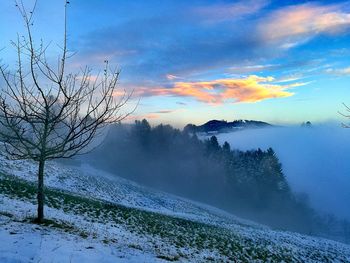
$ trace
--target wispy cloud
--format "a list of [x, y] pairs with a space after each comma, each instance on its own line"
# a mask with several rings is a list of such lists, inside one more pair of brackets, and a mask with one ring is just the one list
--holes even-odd
[[297, 81], [306, 77], [303, 74], [299, 73], [294, 73], [296, 74], [292, 74], [285, 76], [283, 76], [277, 79], [276, 78], [276, 83], [280, 83], [293, 82]]
[[348, 12], [342, 11], [342, 5], [337, 4], [329, 5], [307, 4], [300, 5], [290, 6], [276, 11], [269, 15], [261, 24], [258, 28], [261, 35], [264, 40], [270, 42], [281, 42], [280, 47], [287, 49], [297, 46], [308, 41], [314, 37], [321, 34], [334, 35], [345, 32], [350, 27], [350, 13]]
[[161, 114], [166, 114], [171, 113], [177, 110], [158, 110], [160, 111], [156, 111], [152, 113]]
[[160, 119], [162, 115], [167, 114], [174, 113], [174, 112], [182, 110], [181, 108], [177, 109], [167, 109], [151, 112], [146, 113], [142, 114], [136, 114], [129, 116], [128, 115], [127, 121], [131, 121], [143, 119]]
[[330, 68], [324, 71], [326, 72], [326, 73], [340, 76], [349, 75], [350, 77], [350, 67], [345, 67], [347, 68], [340, 68], [336, 69]]
[[268, 5], [269, 1], [263, 0], [249, 0], [245, 1], [240, 1], [232, 3], [225, 3], [217, 4], [201, 7], [196, 7], [193, 11], [194, 14], [200, 18], [205, 22], [210, 23], [218, 23], [226, 21], [230, 21], [239, 19], [243, 17], [255, 14], [261, 10]]
[[160, 115], [155, 113], [148, 113], [144, 114], [136, 114], [128, 116], [128, 117], [124, 120], [128, 122], [137, 120], [148, 119], [148, 120], [151, 119], [159, 119], [160, 117]]
[[274, 70], [278, 69], [282, 67], [280, 64], [255, 64], [253, 65], [247, 65], [230, 67], [229, 70], [230, 72], [235, 73], [243, 74], [244, 73], [258, 72]]
[[304, 85], [307, 83], [294, 83], [286, 85], [280, 85], [274, 84], [274, 77], [260, 77], [255, 75], [251, 75], [245, 78], [229, 79], [220, 79], [208, 81], [192, 82], [175, 82], [171, 88], [141, 88], [136, 92], [141, 96], [167, 96], [190, 97], [202, 102], [214, 105], [222, 104], [226, 101], [239, 102], [248, 102], [246, 103], [258, 102], [267, 99], [288, 97], [295, 94], [287, 90], [295, 87]]
[[167, 74], [166, 77], [168, 80], [174, 80], [180, 78], [178, 76], [171, 74]]

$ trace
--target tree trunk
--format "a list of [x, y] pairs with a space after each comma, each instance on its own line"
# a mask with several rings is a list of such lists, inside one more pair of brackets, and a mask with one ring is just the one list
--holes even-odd
[[37, 223], [42, 223], [44, 218], [44, 198], [45, 200], [44, 191], [44, 170], [45, 160], [41, 160], [39, 161], [38, 180], [37, 199], [38, 204], [37, 211]]

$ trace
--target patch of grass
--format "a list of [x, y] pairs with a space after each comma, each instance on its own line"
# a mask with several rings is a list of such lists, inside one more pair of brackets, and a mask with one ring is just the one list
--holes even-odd
[[143, 251], [141, 250], [143, 250], [141, 246], [137, 244], [129, 244], [128, 247], [131, 248], [139, 250]]
[[0, 215], [5, 216], [11, 218], [15, 217], [12, 215], [12, 214], [5, 211], [0, 211]]
[[76, 229], [74, 225], [67, 223], [67, 222], [50, 219], [45, 219], [40, 223], [37, 222], [36, 218], [29, 218], [30, 222], [43, 226], [46, 226], [55, 228], [60, 229], [66, 232], [71, 232]]
[[178, 261], [180, 258], [180, 256], [176, 255], [175, 256], [163, 255], [157, 255], [157, 258], [162, 259], [168, 261], [175, 262], [173, 261]]
[[83, 231], [79, 228], [74, 225], [64, 221], [55, 219], [44, 219], [42, 223], [38, 223], [36, 218], [32, 217], [28, 217], [21, 221], [22, 222], [26, 222], [39, 225], [40, 226], [44, 226], [53, 228], [61, 230], [67, 233], [76, 234], [82, 237], [83, 238], [87, 238], [90, 234], [85, 231]]

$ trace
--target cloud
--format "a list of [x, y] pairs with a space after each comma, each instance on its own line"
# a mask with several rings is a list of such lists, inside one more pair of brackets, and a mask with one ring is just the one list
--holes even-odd
[[153, 113], [160, 114], [166, 114], [174, 112], [176, 110], [160, 110]]
[[126, 121], [132, 121], [144, 119], [160, 119], [161, 117], [161, 115], [166, 114], [174, 113], [174, 112], [182, 110], [183, 109], [163, 109], [165, 110], [153, 111], [155, 112], [150, 112], [143, 114], [137, 114], [131, 115], [127, 117]]
[[350, 67], [345, 68], [333, 69], [332, 68], [325, 70], [326, 73], [335, 75], [342, 76], [349, 75], [350, 77]]
[[236, 20], [246, 16], [252, 15], [257, 13], [261, 10], [268, 5], [269, 1], [261, 0], [250, 0], [246, 1], [242, 1], [231, 3], [225, 3], [217, 4], [206, 6], [196, 7], [192, 12], [206, 23], [218, 23], [228, 21]]
[[[319, 58], [315, 59], [305, 58], [306, 57], [300, 58], [296, 58], [292, 57], [289, 59], [284, 57], [283, 63], [261, 64], [253, 64], [249, 62], [238, 66], [229, 67], [227, 72], [237, 74], [246, 74], [259, 73], [264, 72], [265, 74], [268, 72], [274, 72], [278, 71], [289, 72], [289, 76], [294, 70], [296, 72], [292, 74], [300, 75], [304, 75], [305, 72], [319, 67], [325, 67], [324, 60]], [[286, 79], [286, 76], [282, 77]]]
[[179, 77], [175, 75], [171, 74], [167, 74], [166, 77], [169, 81], [170, 80], [178, 79]]
[[217, 79], [217, 80], [194, 82], [176, 82], [169, 88], [165, 88], [161, 87], [157, 88], [150, 88], [150, 87], [138, 89], [136, 93], [141, 96], [165, 96], [190, 97], [202, 102], [214, 105], [222, 104], [226, 101], [241, 102], [248, 102], [246, 103], [258, 102], [267, 99], [288, 97], [295, 94], [287, 90], [295, 87], [304, 85], [307, 83], [294, 83], [287, 85], [279, 85], [273, 84], [274, 78], [272, 77], [260, 77], [255, 75], [251, 75], [245, 78]]
[[[208, 78], [220, 78], [227, 77], [226, 73], [249, 74], [272, 74], [266, 72], [292, 70], [305, 70], [329, 48], [326, 44], [310, 52], [290, 48], [305, 43], [314, 37], [321, 34], [337, 34], [344, 31], [349, 22], [348, 14], [341, 5], [302, 4], [291, 6], [272, 5], [264, 9], [268, 1], [248, 1], [228, 2], [223, 1], [205, 2], [170, 1], [165, 4], [156, 6], [147, 2], [140, 2], [140, 11], [147, 8], [148, 12], [138, 12], [135, 16], [131, 14], [106, 27], [101, 27], [83, 35], [76, 44], [81, 51], [79, 58], [85, 58], [87, 65], [106, 59], [119, 64], [122, 68], [121, 81], [130, 85], [138, 86], [157, 86], [164, 87], [168, 81], [185, 81], [189, 79]], [[122, 16], [120, 9], [116, 9], [115, 17]], [[149, 81], [154, 81], [154, 85], [148, 85]], [[334, 56], [330, 54], [326, 59], [330, 59]]]
[[155, 113], [148, 113], [144, 114], [136, 115], [136, 114], [128, 116], [125, 120], [127, 122], [129, 122], [137, 120], [148, 119], [148, 120], [151, 119], [159, 119], [160, 117], [160, 115]]
[[[206, 19], [213, 19], [214, 12], [210, 14], [206, 13], [213, 5], [209, 5], [192, 3], [185, 7], [176, 5], [174, 1], [166, 7], [156, 7], [152, 13], [140, 13], [138, 17], [133, 17], [121, 21], [117, 24], [99, 28], [83, 35], [76, 44], [76, 49], [81, 50], [78, 60], [88, 59], [87, 64], [91, 64], [108, 59], [121, 65], [123, 79], [134, 82], [143, 83], [146, 78], [156, 80], [180, 76], [184, 77], [208, 70], [240, 64], [242, 61], [254, 59], [257, 55], [264, 56], [265, 50], [258, 50], [261, 44], [256, 38], [256, 34], [247, 34], [247, 30], [253, 33], [255, 25], [250, 21], [246, 21], [249, 17], [244, 18], [244, 28], [237, 23], [214, 24], [209, 27], [205, 24]], [[229, 5], [232, 9], [241, 10], [246, 3], [241, 2]], [[228, 8], [228, 4], [214, 5], [223, 12]]]
[[304, 78], [306, 77], [302, 74], [298, 72], [298, 73], [291, 74], [286, 76], [281, 77], [277, 79], [276, 80], [277, 83], [283, 83], [290, 82], [294, 82]]
[[323, 6], [316, 4], [304, 4], [300, 5], [289, 6], [275, 11], [266, 18], [257, 29], [264, 40], [270, 43], [277, 42], [281, 42], [280, 47], [287, 49], [294, 47], [307, 42], [311, 39], [320, 34], [335, 35], [345, 32], [350, 26], [350, 13], [348, 12], [342, 11], [343, 7], [342, 5], [327, 5]]
[[239, 74], [245, 73], [256, 72], [269, 71], [278, 69], [282, 67], [280, 64], [256, 64], [252, 65], [238, 66], [231, 67], [230, 66], [229, 71], [235, 73], [241, 73]]

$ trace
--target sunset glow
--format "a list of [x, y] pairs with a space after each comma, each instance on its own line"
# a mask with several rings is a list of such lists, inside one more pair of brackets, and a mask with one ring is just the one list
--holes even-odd
[[[182, 126], [189, 122], [202, 123], [210, 118], [223, 119], [252, 118], [270, 122], [301, 123], [306, 119], [316, 122], [342, 122], [342, 116], [338, 113], [342, 108], [342, 103], [349, 102], [350, 50], [349, 46], [350, 4], [346, 1], [269, 1], [265, 0], [251, 1], [142, 1], [125, 1], [117, 2], [110, 0], [97, 3], [93, 1], [72, 0], [69, 5], [68, 16], [68, 47], [74, 55], [69, 61], [67, 69], [75, 72], [87, 65], [91, 66], [97, 75], [103, 67], [103, 61], [108, 60], [111, 65], [121, 69], [118, 95], [133, 91], [133, 102], [139, 105], [132, 118], [141, 118], [148, 115], [154, 123], [164, 122]], [[39, 1], [34, 28], [36, 39], [42, 38], [47, 43], [51, 41], [50, 50], [51, 60], [56, 62], [59, 49], [55, 43], [61, 42], [63, 26], [61, 1]], [[15, 54], [11, 53], [10, 40], [14, 40], [23, 30], [20, 20], [12, 1], [5, 1], [2, 5], [3, 15], [0, 20], [3, 25], [13, 25], [0, 28], [2, 53], [3, 59], [10, 62], [15, 60]], [[167, 113], [153, 114], [163, 110], [172, 110]]]

